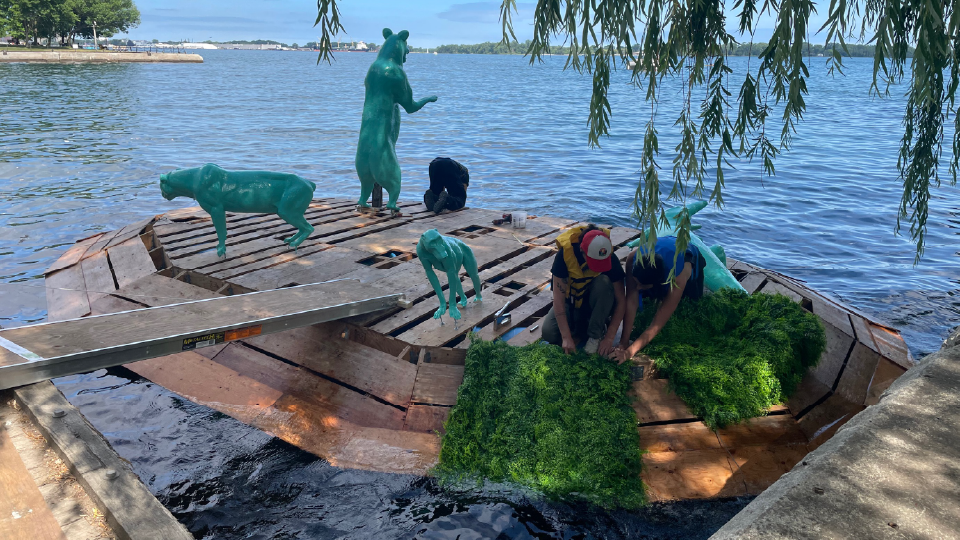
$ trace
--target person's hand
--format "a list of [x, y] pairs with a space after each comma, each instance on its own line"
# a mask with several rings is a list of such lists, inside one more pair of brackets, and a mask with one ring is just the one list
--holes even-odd
[[619, 364], [621, 364], [628, 360], [631, 357], [626, 349], [619, 347], [614, 350], [613, 357], [617, 362]]
[[613, 341], [613, 337], [609, 338], [605, 338], [600, 341], [597, 353], [604, 357], [609, 357], [614, 350]]
[[571, 354], [575, 352], [576, 347], [575, 342], [571, 339], [563, 338], [562, 343], [562, 348], [566, 354]]

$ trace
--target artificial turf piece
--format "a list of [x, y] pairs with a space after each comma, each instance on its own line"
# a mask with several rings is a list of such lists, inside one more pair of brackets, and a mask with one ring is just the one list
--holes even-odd
[[566, 356], [560, 347], [542, 344], [513, 347], [501, 341], [488, 342], [476, 340], [467, 351], [464, 380], [459, 390], [457, 403], [447, 421], [435, 474], [444, 481], [484, 480], [519, 483], [557, 499], [583, 499], [605, 507], [636, 508], [645, 503], [645, 496], [640, 474], [642, 462], [635, 416], [628, 394], [631, 382], [629, 367], [580, 352]]
[[[654, 360], [657, 368], [669, 381], [669, 386], [708, 427], [715, 429], [750, 418], [764, 415], [771, 407], [784, 401], [793, 393], [808, 368], [817, 364], [825, 347], [824, 329], [819, 319], [785, 296], [762, 294], [749, 295], [728, 288], [696, 301], [683, 300], [669, 321], [653, 341], [642, 350]], [[660, 304], [655, 302], [647, 302], [636, 320], [632, 337], [636, 338], [650, 324]]]

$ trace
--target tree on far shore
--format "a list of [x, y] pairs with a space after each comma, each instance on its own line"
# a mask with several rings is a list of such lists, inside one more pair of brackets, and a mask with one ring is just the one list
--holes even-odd
[[137, 26], [140, 22], [140, 13], [132, 0], [0, 0], [0, 20], [6, 20], [8, 29], [12, 32], [13, 37], [39, 44], [41, 38], [48, 38], [51, 42], [59, 38], [62, 45], [69, 43], [76, 37], [92, 38], [94, 34], [93, 22], [96, 22], [96, 32], [99, 37], [109, 37]]

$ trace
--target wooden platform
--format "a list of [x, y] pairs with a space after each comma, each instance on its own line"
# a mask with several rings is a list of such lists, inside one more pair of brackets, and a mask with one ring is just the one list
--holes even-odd
[[[476, 327], [487, 340], [522, 327], [508, 342], [522, 344], [537, 340], [552, 299], [548, 286], [557, 235], [577, 222], [548, 216], [528, 217], [525, 230], [491, 224], [502, 212], [468, 209], [437, 216], [418, 203], [401, 204], [405, 216], [358, 215], [351, 200], [316, 199], [305, 215], [317, 230], [295, 252], [280, 241], [294, 230], [273, 215], [228, 215], [227, 258], [215, 256], [216, 234], [207, 214], [198, 208], [178, 210], [78, 242], [47, 271], [49, 318], [55, 320], [276, 288], [346, 277], [407, 297], [410, 307], [248, 339], [131, 364], [127, 367], [166, 388], [255, 426], [343, 467], [424, 474], [436, 463], [441, 427], [455, 401], [462, 376], [467, 333]], [[641, 442], [646, 452], [644, 477], [653, 500], [706, 498], [759, 493], [830, 436], [855, 413], [872, 403], [912, 362], [900, 335], [784, 276], [732, 260], [729, 268], [749, 292], [786, 294], [824, 320], [829, 345], [819, 366], [808, 374], [795, 398], [763, 418], [716, 433], [705, 428], [647, 365], [644, 378], [634, 384]], [[462, 323], [441, 325], [431, 317], [437, 302], [414, 251], [421, 233], [434, 227], [443, 235], [458, 236], [472, 247], [479, 263], [484, 301], [464, 308]], [[630, 250], [622, 246], [640, 234], [635, 229], [614, 227], [611, 238], [621, 257]], [[509, 301], [510, 323], [495, 329], [493, 315]], [[468, 298], [474, 294], [469, 278], [462, 283]]]

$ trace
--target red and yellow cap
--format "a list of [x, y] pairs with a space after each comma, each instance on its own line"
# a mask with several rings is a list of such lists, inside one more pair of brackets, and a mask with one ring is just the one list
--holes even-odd
[[610, 270], [612, 266], [611, 257], [613, 253], [612, 243], [607, 235], [602, 230], [594, 230], [586, 233], [581, 240], [581, 250], [586, 260], [588, 267], [595, 272], [605, 272]]

